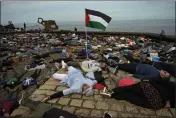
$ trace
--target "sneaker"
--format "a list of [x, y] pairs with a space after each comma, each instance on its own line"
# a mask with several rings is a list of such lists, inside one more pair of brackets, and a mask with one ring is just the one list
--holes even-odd
[[112, 118], [112, 115], [111, 114], [106, 112], [104, 115], [104, 118]]
[[62, 62], [62, 68], [65, 68], [67, 64], [62, 60], [61, 64]]
[[111, 97], [111, 93], [109, 92], [103, 92], [99, 94], [102, 95], [105, 97]]
[[36, 69], [45, 69], [46, 67], [46, 65], [44, 64], [40, 65], [38, 65], [37, 64]]

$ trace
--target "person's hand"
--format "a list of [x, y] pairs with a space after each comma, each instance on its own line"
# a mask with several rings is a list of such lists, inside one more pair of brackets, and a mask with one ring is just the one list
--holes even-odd
[[49, 97], [44, 97], [46, 98], [43, 98], [42, 102], [47, 102], [49, 99]]

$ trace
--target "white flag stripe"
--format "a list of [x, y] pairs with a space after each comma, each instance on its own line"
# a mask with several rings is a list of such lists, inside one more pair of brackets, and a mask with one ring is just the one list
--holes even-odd
[[108, 24], [105, 20], [100, 17], [88, 14], [90, 19], [90, 21], [94, 21], [99, 22], [105, 26], [106, 28], [108, 25]]

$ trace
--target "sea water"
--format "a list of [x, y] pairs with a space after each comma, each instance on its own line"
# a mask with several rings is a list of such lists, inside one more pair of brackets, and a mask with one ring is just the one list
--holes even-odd
[[[106, 31], [123, 32], [140, 32], [155, 33], [160, 34], [162, 29], [163, 30], [164, 30], [166, 35], [175, 35], [175, 20], [173, 19], [157, 19], [153, 20], [112, 20], [109, 24], [106, 30]], [[74, 30], [74, 27], [77, 27], [78, 31], [85, 31], [84, 22], [85, 21], [75, 21], [71, 22], [57, 22], [58, 27], [59, 25], [59, 30], [63, 29], [64, 30]], [[44, 28], [43, 26], [37, 23], [28, 23], [26, 22], [27, 27], [28, 31], [29, 29], [33, 29]], [[99, 30], [91, 28], [86, 28], [87, 31], [102, 31], [100, 30]], [[17, 27], [23, 27], [23, 23], [19, 24], [13, 24]]]

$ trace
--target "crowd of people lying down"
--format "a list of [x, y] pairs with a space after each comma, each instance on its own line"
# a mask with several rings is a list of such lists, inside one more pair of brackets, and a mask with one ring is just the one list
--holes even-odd
[[[21, 105], [29, 107], [32, 109], [37, 110], [41, 104], [48, 106], [47, 105], [47, 101], [52, 99], [59, 98], [72, 94], [82, 94], [88, 96], [93, 96], [93, 89], [97, 89], [101, 90], [100, 94], [104, 97], [114, 98], [118, 100], [125, 100], [135, 105], [150, 109], [157, 110], [165, 107], [168, 101], [171, 108], [175, 108], [175, 80], [172, 78], [176, 77], [176, 66], [172, 57], [175, 53], [175, 51], [165, 52], [165, 54], [170, 56], [170, 60], [162, 56], [165, 47], [161, 48], [157, 47], [151, 39], [140, 37], [130, 37], [133, 39], [122, 37], [106, 37], [106, 41], [103, 37], [93, 36], [90, 44], [95, 44], [91, 47], [87, 49], [83, 47], [59, 46], [54, 46], [49, 43], [45, 43], [45, 46], [40, 45], [36, 45], [31, 42], [30, 46], [16, 44], [16, 47], [7, 45], [1, 47], [1, 55], [2, 57], [0, 65], [1, 78], [0, 79], [0, 86], [4, 91], [8, 91], [8, 96], [0, 103], [0, 115], [3, 116], [9, 117], [12, 112]], [[27, 97], [24, 99], [25, 90], [29, 87], [36, 84], [40, 86], [37, 79], [40, 75], [43, 69], [49, 68], [52, 63], [55, 66], [51, 73], [52, 79], [58, 80], [62, 84], [66, 85], [68, 88], [62, 91], [58, 91], [54, 94], [46, 97], [40, 101], [33, 101]], [[23, 61], [29, 62], [24, 66], [24, 70], [20, 74], [16, 72], [16, 66]], [[112, 79], [116, 85], [116, 87], [110, 90], [105, 83], [106, 79]], [[118, 75], [120, 70], [130, 73], [123, 76], [125, 77], [119, 77]], [[52, 38], [54, 37], [41, 35], [37, 38], [44, 40]], [[20, 35], [5, 37], [11, 39], [20, 39]], [[6, 77], [9, 70], [14, 72], [13, 76], [9, 78]], [[61, 68], [65, 70], [65, 75], [57, 72]], [[35, 71], [31, 74], [26, 77], [23, 76], [30, 71]], [[23, 90], [22, 99], [18, 96], [19, 92]], [[118, 41], [118, 44], [110, 45], [111, 41]], [[57, 54], [58, 58], [53, 58], [51, 54]], [[141, 80], [136, 82], [133, 78]], [[61, 34], [60, 38], [66, 36]], [[67, 35], [67, 37], [71, 37], [71, 35]], [[98, 43], [102, 43], [101, 47]], [[49, 56], [49, 60], [45, 59]], [[102, 42], [97, 39], [102, 39]], [[24, 37], [24, 33], [21, 37]], [[171, 46], [167, 51], [170, 50]]]

